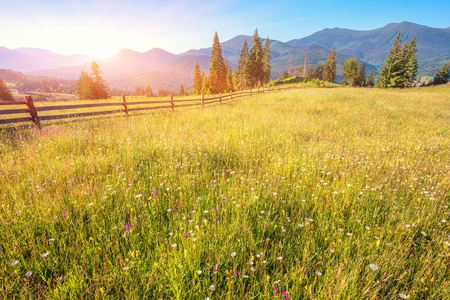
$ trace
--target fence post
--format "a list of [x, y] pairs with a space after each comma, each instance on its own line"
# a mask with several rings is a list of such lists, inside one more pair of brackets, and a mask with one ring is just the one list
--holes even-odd
[[232, 101], [233, 97], [232, 99], [233, 95], [232, 91], [230, 91], [230, 92], [230, 101]]
[[204, 109], [204, 95], [202, 94], [201, 96], [202, 106]]
[[221, 93], [219, 93], [219, 103], [222, 104], [222, 100]]
[[127, 118], [129, 114], [128, 115], [128, 110], [126, 101], [126, 97], [123, 93], [122, 96], [122, 103], [124, 107], [124, 111]]
[[30, 114], [31, 120], [40, 130], [41, 127], [40, 120], [39, 118], [35, 107], [31, 96], [24, 96], [25, 98], [25, 102], [27, 106], [28, 110]]
[[252, 88], [250, 88], [250, 96], [252, 96]]
[[172, 113], [174, 110], [174, 105], [173, 96], [171, 93], [170, 98]]

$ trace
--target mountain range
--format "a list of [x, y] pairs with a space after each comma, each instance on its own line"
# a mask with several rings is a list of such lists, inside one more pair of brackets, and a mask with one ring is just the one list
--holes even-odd
[[[372, 68], [376, 71], [383, 63], [399, 31], [401, 31], [403, 41], [417, 37], [418, 47], [419, 76], [433, 76], [440, 67], [446, 62], [450, 62], [450, 27], [444, 28], [433, 28], [408, 22], [390, 24], [378, 29], [363, 31], [352, 30], [339, 28], [325, 29], [306, 37], [285, 42], [270, 39], [270, 45], [272, 56], [272, 78], [277, 78], [292, 65], [293, 68], [303, 65], [306, 52], [308, 60], [308, 68], [311, 63], [315, 66], [325, 61], [328, 54], [334, 45], [337, 52], [337, 73], [342, 74], [342, 66], [346, 59], [356, 56], [366, 63], [367, 74]], [[209, 69], [211, 48], [193, 49], [181, 54], [176, 55], [161, 49], [155, 48], [143, 53], [127, 49], [123, 49], [114, 56], [96, 61], [104, 74], [104, 78], [111, 87], [132, 91], [138, 86], [150, 85], [153, 90], [163, 89], [178, 90], [181, 83], [189, 90], [192, 86], [192, 81], [195, 62], [198, 61], [201, 69], [207, 72]], [[63, 79], [78, 79], [82, 70], [89, 71], [92, 61], [92, 57], [80, 55], [64, 56], [46, 50], [29, 48], [9, 49], [0, 46], [0, 68], [11, 69], [32, 75]], [[227, 59], [233, 69], [236, 68], [244, 40], [252, 47], [252, 36], [240, 35], [221, 43], [223, 57]]]

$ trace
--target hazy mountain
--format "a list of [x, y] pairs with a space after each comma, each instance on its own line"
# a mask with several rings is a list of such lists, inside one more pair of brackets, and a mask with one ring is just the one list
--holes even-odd
[[73, 65], [79, 65], [92, 60], [92, 56], [82, 55], [75, 55], [65, 56], [46, 50], [34, 48], [27, 48], [9, 49], [4, 47], [0, 47], [0, 69], [10, 69], [22, 72], [29, 72], [45, 68], [50, 69]]
[[[339, 28], [327, 29], [322, 30], [302, 39], [298, 39], [287, 42], [290, 45], [298, 46], [315, 44], [330, 49], [334, 46], [340, 53], [354, 56], [378, 67], [384, 64], [384, 61], [399, 31], [401, 31], [403, 41], [407, 40], [410, 41], [416, 34], [418, 47], [418, 59], [420, 67], [419, 72], [424, 75], [433, 75], [429, 72], [435, 73], [432, 69], [439, 68], [447, 60], [450, 53], [450, 31], [446, 29], [433, 28], [408, 22], [390, 24], [378, 29], [366, 31], [359, 31]], [[434, 61], [433, 65], [426, 64], [432, 59]]]
[[[155, 48], [143, 53], [127, 49], [122, 49], [119, 53], [108, 58], [102, 59], [96, 61], [99, 65], [104, 75], [104, 79], [108, 81], [113, 79], [124, 78], [157, 69], [158, 68], [177, 58], [177, 56], [161, 49]], [[82, 65], [70, 67], [65, 67], [56, 69], [38, 70], [40, 71], [29, 72], [30, 75], [51, 77], [65, 79], [78, 79], [82, 70], [89, 72], [93, 60]]]

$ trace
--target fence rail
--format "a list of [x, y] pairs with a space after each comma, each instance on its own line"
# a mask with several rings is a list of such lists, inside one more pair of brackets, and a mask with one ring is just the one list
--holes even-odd
[[[0, 116], [1, 114], [0, 124], [8, 124], [32, 121], [38, 128], [41, 128], [41, 121], [92, 116], [124, 113], [128, 118], [129, 112], [162, 109], [170, 109], [173, 111], [177, 108], [195, 106], [204, 106], [210, 104], [219, 102], [220, 103], [249, 95], [251, 96], [255, 91], [250, 90], [226, 94], [220, 94], [216, 97], [205, 98], [204, 94], [199, 99], [181, 99], [175, 100], [172, 94], [168, 100], [129, 102], [126, 101], [126, 96], [122, 94], [122, 102], [79, 104], [67, 105], [45, 106], [35, 107], [34, 103], [31, 96], [24, 96], [25, 101], [11, 102], [0, 102]], [[49, 115], [39, 116], [37, 112], [43, 112], [69, 110], [91, 108], [96, 108], [99, 107], [122, 107], [120, 109], [92, 112], [82, 112], [57, 115]], [[257, 89], [255, 93], [260, 93], [280, 90], [280, 88], [269, 88], [265, 89]], [[3, 116], [13, 115], [14, 114], [29, 114], [29, 117], [11, 118], [8, 119]], [[19, 105], [26, 105], [26, 108], [3, 109], [4, 106], [17, 106]], [[153, 105], [156, 104], [169, 104], [169, 105], [138, 107], [129, 107], [139, 105]], [[176, 103], [192, 102], [188, 104], [176, 104]]]

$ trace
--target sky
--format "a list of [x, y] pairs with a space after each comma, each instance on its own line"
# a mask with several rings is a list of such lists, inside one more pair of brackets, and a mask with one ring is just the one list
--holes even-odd
[[446, 0], [423, 1], [411, 0], [343, 1], [331, 0], [278, 0], [274, 1], [260, 0], [169, 0], [163, 1], [141, 0], [0, 0], [0, 46], [12, 49], [23, 47], [47, 49], [63, 55], [80, 54], [88, 54], [100, 59], [118, 53], [120, 49], [125, 48], [140, 52], [145, 52], [153, 48], [160, 48], [175, 54], [189, 50], [211, 47], [215, 31], [217, 30], [221, 43], [241, 34], [252, 35], [257, 27], [260, 36], [284, 42], [305, 37], [323, 29], [336, 27], [357, 30], [367, 30], [379, 28], [391, 23], [407, 21], [436, 28], [445, 28], [450, 26], [450, 1]]

